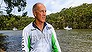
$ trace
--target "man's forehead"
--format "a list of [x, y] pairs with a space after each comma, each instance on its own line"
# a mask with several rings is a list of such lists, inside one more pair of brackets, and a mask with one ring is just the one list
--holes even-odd
[[46, 10], [45, 6], [43, 5], [38, 5], [36, 9], [37, 10]]
[[36, 3], [33, 7], [33, 11], [40, 10], [46, 10], [46, 8], [44, 4], [40, 3]]
[[38, 4], [37, 7], [38, 8], [47, 8], [42, 4]]

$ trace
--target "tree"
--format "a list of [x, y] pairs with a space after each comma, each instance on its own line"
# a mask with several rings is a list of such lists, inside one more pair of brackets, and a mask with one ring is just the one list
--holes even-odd
[[5, 9], [6, 7], [6, 12], [7, 14], [11, 14], [11, 13], [15, 6], [16, 7], [18, 8], [18, 12], [23, 11], [25, 9], [26, 5], [26, 0], [4, 0], [4, 1], [6, 5]]
[[76, 7], [64, 8], [59, 12], [55, 13], [53, 13], [47, 16], [48, 17], [47, 20], [50, 24], [51, 23], [57, 30], [57, 28], [62, 29], [64, 27], [69, 26], [73, 28], [74, 29], [89, 29], [90, 28], [91, 30], [92, 26], [92, 4], [89, 4], [85, 3], [81, 5]]

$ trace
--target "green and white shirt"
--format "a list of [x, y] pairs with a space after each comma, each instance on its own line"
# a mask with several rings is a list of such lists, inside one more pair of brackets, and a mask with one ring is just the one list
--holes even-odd
[[41, 30], [33, 23], [35, 22], [33, 22], [31, 23], [27, 26], [24, 28], [22, 36], [22, 51], [25, 52], [61, 52], [61, 50], [59, 44], [57, 40], [56, 34], [53, 27], [51, 27], [53, 26], [45, 22], [44, 25], [43, 31], [39, 31]]

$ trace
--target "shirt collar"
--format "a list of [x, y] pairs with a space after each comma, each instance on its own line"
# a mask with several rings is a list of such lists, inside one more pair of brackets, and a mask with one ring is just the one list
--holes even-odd
[[[33, 27], [39, 29], [37, 30], [41, 30], [34, 24], [35, 22], [35, 20], [32, 24]], [[43, 30], [47, 24], [45, 23], [47, 22], [44, 22], [44, 25]]]

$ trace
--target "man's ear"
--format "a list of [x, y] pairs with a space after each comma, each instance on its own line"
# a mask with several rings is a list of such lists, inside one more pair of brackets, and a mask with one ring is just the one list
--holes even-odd
[[33, 11], [33, 14], [36, 18], [36, 11]]

